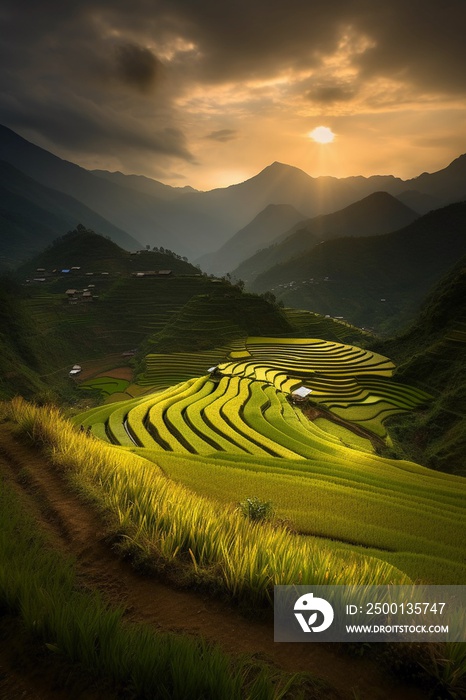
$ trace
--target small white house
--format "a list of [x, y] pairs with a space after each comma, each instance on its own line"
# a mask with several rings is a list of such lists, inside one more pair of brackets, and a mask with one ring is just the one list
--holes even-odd
[[312, 392], [312, 390], [306, 387], [302, 386], [299, 387], [299, 388], [293, 391], [291, 395], [293, 400], [294, 401], [298, 402], [303, 401], [309, 397], [309, 396]]

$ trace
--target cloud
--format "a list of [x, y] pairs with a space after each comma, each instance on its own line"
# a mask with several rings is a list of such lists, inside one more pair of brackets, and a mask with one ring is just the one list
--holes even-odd
[[466, 84], [464, 80], [464, 67], [466, 60], [466, 43], [462, 35], [466, 17], [466, 7], [463, 0], [449, 0], [445, 4], [430, 0], [411, 0], [407, 2], [395, 0], [392, 4], [373, 3], [373, 11], [368, 7], [355, 15], [355, 20], [359, 28], [375, 39], [374, 45], [357, 59], [363, 77], [380, 76], [396, 77], [419, 91], [466, 94]]
[[64, 148], [67, 153], [96, 153], [112, 155], [116, 152], [121, 156], [130, 154], [138, 151], [143, 153], [146, 160], [149, 154], [178, 158], [190, 162], [195, 162], [183, 131], [175, 127], [167, 126], [153, 126], [150, 122], [126, 115], [123, 119], [111, 106], [88, 100], [84, 104], [70, 92], [65, 100], [62, 92], [55, 100], [49, 99], [45, 105], [34, 95], [24, 96], [20, 107], [15, 103], [9, 106], [4, 105], [2, 112], [4, 120], [9, 123], [14, 123], [19, 130], [30, 134], [36, 132], [44, 143], [44, 147], [48, 147], [54, 150], [53, 145]]
[[123, 82], [135, 87], [140, 91], [145, 92], [154, 86], [160, 70], [161, 64], [149, 49], [133, 44], [128, 43], [116, 47], [117, 74]]
[[367, 78], [391, 75], [403, 77], [413, 88], [425, 91], [437, 90], [466, 92], [463, 69], [466, 62], [466, 45], [463, 28], [466, 21], [466, 8], [463, 0], [447, 0], [446, 4], [433, 0], [392, 0], [386, 3], [374, 0], [332, 0], [319, 4], [305, 0], [290, 0], [285, 4], [261, 0], [218, 3], [218, 0], [203, 0], [193, 3], [182, 0], [160, 0], [157, 6], [160, 16], [170, 18], [172, 32], [199, 48], [198, 60], [190, 69], [197, 80], [209, 82], [241, 81], [274, 76], [282, 71], [321, 70], [326, 58], [336, 53], [344, 35], [349, 33], [367, 40], [368, 47], [353, 57], [353, 65]]
[[[38, 137], [39, 142], [67, 156], [95, 157], [100, 162], [117, 157], [125, 164], [144, 164], [151, 171], [184, 172], [185, 165], [196, 163], [193, 153], [212, 158], [217, 144], [235, 140], [240, 132], [242, 144], [255, 134], [257, 152], [283, 142], [294, 129], [302, 131], [302, 117], [313, 115], [389, 112], [450, 104], [464, 111], [466, 50], [464, 38], [466, 7], [464, 0], [389, 0], [328, 0], [324, 3], [296, 0], [276, 4], [266, 0], [226, 0], [222, 4], [215, 0], [131, 0], [45, 0], [37, 4], [27, 0], [3, 0], [0, 15], [0, 122]], [[254, 133], [255, 121], [267, 123], [267, 147], [263, 125]], [[232, 143], [231, 152], [241, 150]]]
[[26, 13], [27, 0], [19, 0], [16, 6], [7, 1], [0, 17], [0, 121], [65, 158], [86, 161], [93, 155], [99, 163], [119, 157], [123, 163], [143, 162], [155, 157], [154, 170], [167, 167], [171, 158], [193, 163], [194, 159], [187, 141], [183, 126], [173, 105], [173, 93], [166, 85], [164, 68], [155, 51], [148, 48], [139, 26], [144, 17], [131, 18], [130, 13], [118, 11], [118, 0], [112, 6], [97, 2], [66, 3], [66, 8], [52, 0], [41, 4], [40, 12], [35, 4]]
[[[120, 78], [145, 89], [152, 84], [164, 55], [183, 70], [175, 78], [183, 83], [183, 77], [202, 82], [221, 82], [271, 76], [286, 70], [320, 69], [325, 58], [336, 52], [343, 36], [350, 30], [355, 36], [365, 36], [372, 46], [354, 57], [354, 64], [367, 76], [400, 75], [414, 85], [427, 89], [434, 87], [465, 92], [464, 67], [466, 60], [466, 44], [463, 31], [466, 15], [464, 0], [447, 0], [444, 4], [434, 0], [392, 0], [386, 3], [374, 0], [329, 0], [320, 4], [306, 0], [289, 0], [285, 5], [262, 0], [218, 3], [218, 0], [159, 0], [156, 4], [143, 0], [134, 0], [129, 4], [124, 0], [47, 0], [34, 6], [29, 0], [4, 0], [4, 40], [16, 49], [16, 57], [11, 55], [14, 64], [21, 62], [18, 41], [23, 51], [35, 52], [35, 47], [54, 47], [61, 54], [68, 42], [68, 57], [74, 50], [83, 63], [87, 57], [79, 51], [84, 44], [96, 55], [110, 39], [121, 46], [117, 49]], [[35, 54], [35, 61], [43, 61], [43, 55]]]
[[326, 104], [331, 104], [335, 102], [344, 102], [353, 99], [357, 90], [348, 86], [330, 85], [320, 85], [322, 86], [317, 86], [309, 91], [306, 96], [309, 100]]
[[231, 129], [220, 129], [222, 130], [213, 131], [205, 137], [205, 138], [221, 142], [225, 142], [236, 139], [238, 136], [238, 131]]

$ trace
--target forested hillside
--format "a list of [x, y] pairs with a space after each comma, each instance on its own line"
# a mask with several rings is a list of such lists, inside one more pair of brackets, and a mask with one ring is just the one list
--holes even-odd
[[434, 395], [434, 401], [420, 415], [393, 419], [390, 432], [398, 441], [403, 453], [433, 468], [452, 473], [465, 473], [464, 457], [466, 449], [466, 377], [465, 366], [466, 344], [466, 259], [463, 259], [431, 292], [425, 301], [417, 319], [404, 334], [373, 346], [378, 351], [389, 354], [399, 365], [396, 376], [401, 380], [421, 387]]

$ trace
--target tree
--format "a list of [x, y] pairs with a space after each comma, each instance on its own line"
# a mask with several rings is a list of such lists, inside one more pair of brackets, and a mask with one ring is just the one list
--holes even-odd
[[275, 304], [276, 302], [276, 297], [271, 291], [267, 291], [262, 294], [261, 293], [261, 297], [271, 304]]

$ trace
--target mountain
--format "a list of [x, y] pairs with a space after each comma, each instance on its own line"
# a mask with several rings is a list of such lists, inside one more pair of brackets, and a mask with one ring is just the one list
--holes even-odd
[[1, 266], [5, 268], [12, 267], [32, 256], [65, 232], [83, 221], [125, 248], [134, 250], [141, 247], [140, 243], [124, 231], [115, 226], [74, 198], [42, 185], [19, 171], [4, 160], [0, 165], [0, 224], [2, 237]]
[[259, 276], [250, 287], [255, 292], [271, 291], [288, 306], [313, 310], [320, 313], [344, 317], [358, 327], [371, 326], [380, 331], [403, 326], [416, 311], [425, 293], [466, 253], [466, 202], [460, 202], [431, 212], [417, 219], [408, 226], [394, 232], [378, 236], [352, 238], [348, 237], [326, 241], [314, 247], [311, 251], [275, 266]]
[[[69, 376], [70, 369], [76, 363], [83, 365], [104, 359], [111, 367], [116, 362], [127, 362], [120, 355], [138, 351], [141, 362], [146, 352], [168, 347], [194, 352], [198, 349], [215, 347], [236, 338], [251, 335], [285, 335], [292, 332], [292, 327], [280, 309], [259, 296], [243, 293], [238, 286], [200, 274], [198, 269], [173, 254], [150, 250], [131, 255], [109, 240], [79, 226], [76, 230], [68, 233], [18, 271], [18, 280], [0, 278], [0, 398], [10, 398], [18, 393], [37, 402], [74, 401], [79, 397]], [[141, 275], [130, 273], [157, 269], [172, 270], [170, 275], [145, 274]], [[43, 268], [37, 281], [28, 273], [36, 271], [37, 267]]]
[[322, 241], [338, 237], [379, 235], [393, 231], [412, 222], [417, 218], [417, 214], [394, 197], [385, 192], [376, 192], [359, 201], [331, 214], [323, 215], [301, 222], [277, 238], [274, 245], [260, 251], [233, 270], [233, 276], [251, 283], [258, 274], [299, 254], [310, 250]]
[[110, 172], [103, 170], [91, 170], [91, 174], [114, 183], [146, 194], [153, 195], [162, 199], [173, 200], [188, 193], [197, 192], [194, 188], [187, 186], [181, 188], [168, 186], [156, 180], [140, 175], [129, 175], [118, 172]]
[[141, 181], [132, 176], [94, 174], [29, 142], [6, 127], [0, 126], [0, 158], [43, 185], [71, 196], [145, 245], [168, 247], [195, 260], [207, 253], [217, 250], [270, 204], [288, 204], [309, 217], [330, 213], [343, 208], [376, 191], [385, 191], [395, 196], [410, 190], [432, 197], [442, 205], [457, 201], [465, 196], [466, 156], [462, 156], [445, 169], [431, 175], [425, 174], [407, 181], [389, 175], [385, 176], [337, 178], [331, 177], [313, 178], [298, 168], [276, 162], [244, 182], [206, 192], [180, 191], [146, 179]]
[[452, 473], [466, 474], [464, 459], [466, 444], [466, 376], [464, 370], [464, 359], [466, 347], [466, 260], [464, 257], [430, 292], [424, 301], [419, 314], [411, 326], [402, 335], [383, 341], [377, 341], [370, 349], [389, 355], [398, 365], [396, 376], [399, 380], [424, 389], [435, 397], [422, 413], [390, 419], [390, 434], [394, 440], [396, 450], [401, 450], [401, 457], [415, 459], [433, 468]]
[[200, 266], [218, 273], [224, 273], [230, 270], [261, 248], [270, 244], [273, 239], [278, 235], [303, 219], [303, 215], [290, 205], [284, 204], [270, 204], [261, 212], [246, 226], [239, 231], [231, 238], [215, 253], [208, 254], [199, 259]]
[[[247, 225], [255, 215], [270, 203], [284, 203], [289, 204], [309, 217], [332, 213], [360, 200], [372, 193], [383, 191], [403, 200], [406, 196], [408, 208], [410, 198], [416, 200], [412, 210], [421, 213], [464, 199], [466, 186], [466, 155], [462, 155], [446, 168], [431, 175], [425, 174], [407, 181], [391, 176], [374, 176], [367, 178], [361, 176], [344, 178], [324, 177], [313, 178], [298, 168], [277, 162], [263, 169], [260, 173], [244, 182], [225, 188], [188, 195], [182, 200], [194, 207], [204, 206], [217, 217], [224, 216], [226, 222], [222, 235], [227, 240], [231, 222], [238, 221], [238, 214], [248, 218], [240, 227]], [[211, 271], [208, 266], [210, 259], [200, 256], [195, 260]]]
[[433, 173], [424, 173], [417, 177], [407, 181], [405, 183], [407, 189], [413, 189], [435, 198], [444, 203], [463, 200], [466, 200], [466, 154], [457, 158], [446, 168]]
[[[407, 190], [396, 195], [398, 200], [419, 214], [424, 214], [434, 209], [442, 207], [442, 201], [436, 197], [414, 190]], [[458, 200], [464, 199], [464, 197], [459, 197]]]
[[[99, 273], [103, 271], [112, 274], [129, 274], [133, 272], [166, 269], [170, 269], [173, 273], [183, 275], [199, 275], [199, 270], [188, 262], [178, 258], [171, 254], [144, 250], [136, 254], [132, 254], [120, 247], [112, 241], [86, 228], [81, 224], [76, 229], [56, 239], [48, 248], [17, 268], [15, 272], [15, 278], [22, 280], [28, 277], [37, 276], [37, 269], [43, 269], [49, 282], [51, 271], [64, 269], [79, 268], [82, 272], [72, 271], [73, 279], [86, 272]], [[64, 284], [70, 286], [69, 281]]]
[[[243, 182], [223, 188], [187, 196], [185, 200], [195, 201], [213, 211], [218, 216], [224, 215], [226, 222], [238, 221], [238, 214], [243, 218], [236, 230], [246, 227], [255, 216], [270, 204], [288, 204], [304, 214], [304, 218], [328, 213], [339, 209], [360, 199], [371, 192], [395, 186], [398, 181], [401, 185], [402, 181], [391, 176], [368, 178], [363, 177], [339, 179], [332, 177], [313, 178], [298, 168], [275, 161], [255, 176]], [[205, 258], [200, 257], [195, 260], [210, 271]], [[225, 242], [234, 234], [226, 235], [228, 229], [224, 229]]]
[[143, 244], [157, 245], [167, 247], [179, 253], [192, 256], [213, 247], [209, 233], [213, 227], [216, 232], [222, 226], [220, 221], [211, 222], [209, 212], [204, 212], [200, 215], [188, 207], [183, 208], [176, 203], [123, 186], [97, 176], [70, 162], [61, 159], [47, 151], [29, 142], [4, 126], [0, 126], [0, 157], [30, 177], [48, 187], [72, 196], [116, 226], [128, 232]]

